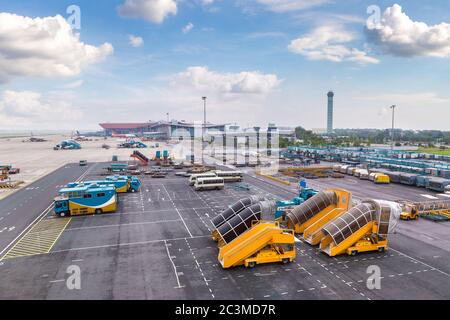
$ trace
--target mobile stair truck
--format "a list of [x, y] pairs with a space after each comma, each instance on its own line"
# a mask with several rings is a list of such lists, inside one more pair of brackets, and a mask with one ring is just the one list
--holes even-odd
[[280, 228], [279, 222], [265, 221], [254, 221], [251, 228], [229, 243], [219, 249], [219, 261], [224, 269], [241, 265], [252, 268], [258, 264], [272, 263], [279, 262], [286, 264], [292, 262], [296, 256], [294, 231]]
[[150, 159], [144, 155], [144, 154], [137, 150], [133, 152], [130, 157], [136, 159], [141, 165], [142, 166], [148, 166]]
[[244, 199], [235, 204], [211, 221], [216, 228], [212, 234], [214, 240], [218, 242], [219, 250], [219, 254], [218, 259], [224, 269], [228, 268], [243, 265], [247, 267], [253, 267], [258, 264], [278, 262], [288, 263], [294, 260], [296, 255], [294, 243], [295, 239], [293, 230], [288, 230], [280, 227], [279, 221], [264, 221], [265, 217], [274, 218], [275, 210], [275, 201], [259, 201], [260, 199], [252, 197], [253, 198]]
[[318, 193], [300, 205], [296, 207], [286, 215], [287, 228], [295, 230], [295, 233], [303, 235], [305, 242], [314, 245], [318, 244], [319, 239], [315, 237], [316, 232], [322, 228], [327, 223], [349, 210], [352, 204], [352, 197], [350, 192], [340, 189], [331, 189]]
[[55, 214], [61, 217], [94, 214], [98, 214], [115, 212], [117, 207], [117, 198], [116, 189], [114, 185], [101, 186], [96, 184], [92, 184], [90, 185], [79, 186], [72, 188], [64, 188], [59, 191], [59, 196], [54, 199], [54, 210]]
[[361, 252], [369, 252], [374, 251], [383, 252], [388, 249], [388, 235], [394, 231], [398, 223], [401, 212], [401, 207], [399, 203], [379, 200], [366, 200], [351, 209], [326, 225], [319, 232], [321, 240], [320, 245], [321, 251], [332, 257], [342, 254], [355, 255]]

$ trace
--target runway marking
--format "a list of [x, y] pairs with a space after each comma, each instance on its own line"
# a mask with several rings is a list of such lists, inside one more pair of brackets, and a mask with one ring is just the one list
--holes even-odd
[[173, 258], [170, 254], [169, 249], [169, 244], [168, 246], [167, 241], [164, 241], [164, 242], [168, 256], [174, 269], [174, 271], [176, 278], [178, 286], [174, 288], [176, 288], [177, 289], [182, 288], [185, 286], [181, 286], [179, 278], [180, 272], [177, 271], [177, 268], [174, 263]]
[[209, 226], [207, 224], [203, 219], [196, 209], [194, 207], [193, 209], [194, 211], [204, 225], [210, 233], [211, 231], [211, 230]]
[[56, 280], [48, 281], [51, 283], [56, 283], [63, 282], [66, 280], [64, 279], [58, 279], [60, 280]]
[[212, 290], [209, 285], [208, 281], [205, 276], [203, 271], [194, 253], [194, 250], [192, 250], [189, 242], [187, 238], [185, 238], [185, 241], [187, 245], [190, 250], [192, 256], [199, 270], [212, 297], [214, 300], [215, 296]]
[[172, 199], [171, 198], [164, 184], [163, 187], [168, 196], [172, 203], [175, 209], [183, 223], [191, 238], [193, 238], [193, 236], [186, 224], [176, 205]]
[[80, 230], [84, 230], [102, 228], [110, 228], [114, 227], [131, 226], [138, 225], [155, 224], [166, 223], [181, 222], [181, 220], [179, 219], [175, 219], [173, 220], [167, 220], [151, 221], [147, 222], [129, 223], [119, 224], [105, 225], [97, 226], [83, 227], [67, 228], [66, 231]]
[[440, 273], [446, 275], [448, 277], [450, 277], [450, 274], [447, 273], [437, 268], [423, 262], [405, 254], [395, 249], [391, 248], [390, 250], [392, 250], [408, 258], [416, 263], [419, 263], [439, 272]]
[[72, 218], [59, 218], [57, 219], [48, 219], [42, 220], [37, 223], [8, 251], [2, 259], [8, 259], [49, 253], [49, 252], [70, 222]]
[[439, 198], [426, 194], [421, 194], [421, 196], [429, 199], [435, 200], [439, 199]]
[[[65, 249], [55, 250], [48, 253], [50, 254], [75, 251], [91, 250], [115, 247], [129, 246], [140, 245], [144, 245], [158, 243], [164, 243], [164, 241], [172, 241], [185, 240], [188, 238], [183, 237], [182, 238], [162, 239], [136, 242], [122, 243], [118, 243], [105, 245], [86, 247], [82, 247]], [[207, 238], [210, 238], [210, 235], [205, 235], [201, 236], [194, 236], [189, 239]]]
[[[0, 252], [0, 256], [10, 248], [28, 229], [34, 224], [38, 221], [42, 220], [48, 212], [53, 205], [54, 204], [50, 204], [44, 211], [24, 229], [18, 236], [14, 239]], [[3, 256], [0, 260], [0, 261], [3, 260], [4, 257]]]
[[368, 300], [372, 300], [368, 297], [367, 298], [364, 294], [360, 294], [363, 292], [360, 292], [354, 285], [353, 287], [353, 282], [349, 281], [347, 281], [342, 278], [337, 274], [332, 272], [332, 271], [327, 268], [325, 268], [325, 264], [323, 264], [319, 261], [318, 261], [308, 254], [305, 255], [309, 257], [309, 258], [323, 268], [329, 273], [338, 279], [342, 281], [342, 283], [345, 283], [348, 287], [352, 288], [355, 292], [359, 293], [360, 295], [364, 297]]

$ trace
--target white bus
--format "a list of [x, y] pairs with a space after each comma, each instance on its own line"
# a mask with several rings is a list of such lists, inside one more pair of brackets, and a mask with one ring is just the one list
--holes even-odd
[[224, 179], [219, 177], [204, 177], [200, 178], [197, 178], [195, 182], [194, 187], [196, 191], [208, 190], [212, 190], [214, 189], [219, 190], [224, 188]]
[[224, 179], [224, 182], [241, 182], [243, 178], [243, 176], [242, 172], [238, 171], [215, 171], [216, 175], [219, 177]]
[[217, 177], [216, 173], [212, 172], [206, 172], [208, 173], [196, 174], [192, 174], [189, 178], [189, 185], [193, 186], [198, 178], [212, 178]]

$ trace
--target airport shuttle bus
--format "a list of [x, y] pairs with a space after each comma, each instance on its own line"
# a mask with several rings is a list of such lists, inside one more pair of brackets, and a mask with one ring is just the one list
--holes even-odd
[[197, 178], [195, 182], [194, 187], [196, 191], [208, 190], [212, 190], [214, 189], [219, 190], [224, 188], [224, 179], [219, 177], [204, 177], [200, 178]]
[[72, 216], [92, 214], [97, 214], [115, 212], [117, 207], [117, 197], [115, 185], [101, 186], [94, 184], [71, 188], [64, 188], [59, 191], [59, 196], [54, 199], [54, 213], [62, 217], [67, 216]]
[[215, 171], [216, 175], [219, 177], [224, 179], [224, 182], [241, 182], [243, 178], [243, 176], [242, 172], [238, 171]]
[[114, 185], [117, 193], [137, 192], [140, 187], [140, 181], [137, 177], [131, 176], [108, 176], [104, 180], [94, 181], [74, 182], [67, 185], [68, 188], [73, 188], [79, 186], [96, 184], [102, 186]]
[[128, 182], [127, 187], [127, 188], [122, 187], [118, 193], [128, 192], [132, 192], [133, 193], [139, 191], [141, 184], [140, 180], [137, 177], [133, 176], [109, 176], [105, 178], [106, 181], [115, 183], [116, 184], [120, 181], [126, 180]]
[[217, 177], [216, 173], [212, 172], [206, 172], [208, 173], [196, 174], [192, 174], [189, 178], [189, 185], [191, 186], [195, 185], [197, 179], [200, 178], [212, 178]]

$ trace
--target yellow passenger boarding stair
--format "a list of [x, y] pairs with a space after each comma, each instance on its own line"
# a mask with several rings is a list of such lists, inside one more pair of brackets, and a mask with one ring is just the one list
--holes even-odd
[[332, 257], [342, 254], [354, 255], [361, 252], [374, 251], [378, 251], [382, 252], [388, 249], [388, 241], [387, 237], [395, 228], [398, 222], [401, 211], [399, 203], [377, 200], [366, 200], [330, 222], [320, 230], [321, 236], [320, 249], [325, 253]]
[[229, 243], [219, 249], [219, 261], [224, 269], [241, 265], [248, 267], [253, 267], [258, 264], [278, 262], [289, 263], [295, 259], [296, 253], [294, 244], [295, 239], [293, 230], [289, 230], [280, 228], [279, 222], [272, 222], [260, 221], [254, 223], [251, 228]]
[[313, 245], [315, 245], [319, 243], [321, 239], [318, 233], [325, 224], [349, 210], [352, 202], [351, 192], [339, 189], [334, 189], [319, 193], [302, 204], [293, 209], [286, 217], [288, 228], [295, 230], [295, 233], [302, 234], [305, 241]]

